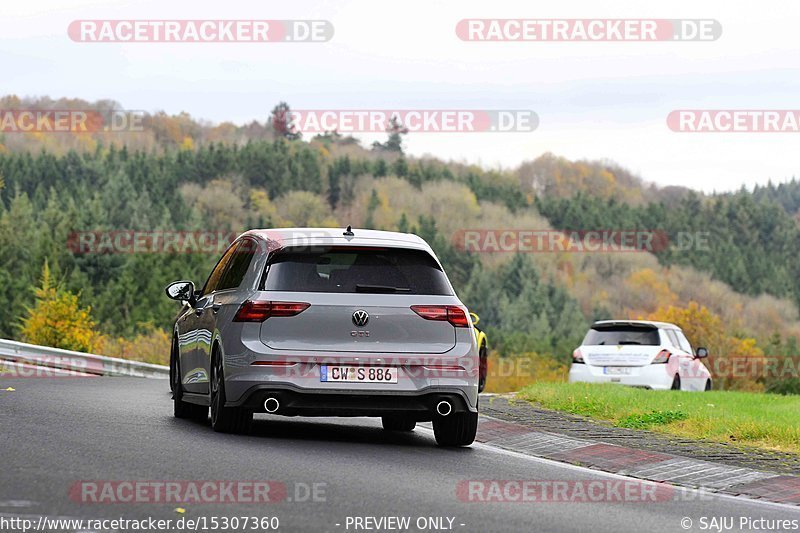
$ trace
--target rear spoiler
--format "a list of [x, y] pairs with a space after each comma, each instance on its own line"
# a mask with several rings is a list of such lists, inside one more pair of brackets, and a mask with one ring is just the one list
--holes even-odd
[[625, 321], [616, 321], [612, 322], [598, 322], [594, 323], [591, 327], [593, 329], [604, 329], [622, 326], [646, 329], [658, 329], [658, 326], [651, 324], [643, 323], [639, 322]]

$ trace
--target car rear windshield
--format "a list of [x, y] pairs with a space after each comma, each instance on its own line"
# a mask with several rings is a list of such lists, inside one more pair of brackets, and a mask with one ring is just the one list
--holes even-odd
[[303, 292], [406, 294], [423, 295], [451, 295], [452, 293], [444, 273], [430, 254], [421, 250], [394, 248], [375, 248], [332, 247], [321, 249], [287, 249], [276, 253], [268, 263], [263, 290]]
[[589, 330], [582, 344], [585, 345], [646, 345], [653, 346], [661, 344], [657, 328], [646, 326], [615, 325], [613, 326], [596, 326]]

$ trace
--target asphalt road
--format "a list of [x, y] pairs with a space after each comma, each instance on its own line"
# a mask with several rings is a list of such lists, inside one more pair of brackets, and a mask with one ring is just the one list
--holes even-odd
[[[457, 496], [457, 486], [467, 480], [620, 480], [605, 474], [506, 452], [483, 445], [457, 450], [436, 448], [432, 433], [422, 427], [407, 435], [385, 433], [376, 419], [290, 419], [257, 415], [252, 436], [214, 434], [208, 425], [174, 419], [166, 381], [128, 378], [40, 378], [36, 379], [1, 379], [0, 395], [0, 519], [50, 517], [156, 519], [205, 518], [209, 528], [211, 517], [278, 517], [281, 531], [376, 531], [356, 527], [355, 517], [410, 516], [410, 531], [448, 531], [448, 519], [443, 520], [444, 527], [417, 527], [417, 520], [438, 517], [452, 518], [452, 530], [466, 532], [513, 531], [540, 532], [703, 531], [713, 517], [733, 520], [733, 531], [754, 529], [751, 523], [740, 529], [740, 519], [800, 519], [800, 510], [745, 500], [677, 491], [665, 501], [638, 501], [590, 503], [481, 503], [465, 502]], [[83, 479], [103, 488], [101, 481], [170, 480], [270, 480], [285, 484], [289, 501], [269, 504], [237, 503], [81, 503], [81, 496], [70, 496], [70, 488]], [[16, 531], [7, 520], [1, 531]], [[307, 497], [308, 489], [316, 486], [316, 497]], [[238, 531], [255, 531], [239, 524]]]

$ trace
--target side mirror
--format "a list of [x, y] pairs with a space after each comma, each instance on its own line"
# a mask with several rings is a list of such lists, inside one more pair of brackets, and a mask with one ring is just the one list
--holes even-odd
[[183, 302], [187, 302], [192, 308], [196, 302], [194, 282], [188, 281], [176, 281], [167, 286], [165, 290], [168, 297], [171, 299]]
[[699, 359], [706, 358], [707, 358], [709, 354], [707, 349], [704, 347], [699, 347], [696, 349], [696, 353], [695, 357]]
[[478, 324], [480, 319], [478, 315], [475, 313], [474, 312], [470, 312], [470, 315], [472, 319], [473, 325], [477, 325]]

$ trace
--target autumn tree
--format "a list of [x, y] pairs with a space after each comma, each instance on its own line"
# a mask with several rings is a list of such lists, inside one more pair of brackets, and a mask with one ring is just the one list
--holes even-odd
[[291, 110], [288, 104], [282, 101], [273, 108], [269, 121], [270, 124], [277, 135], [288, 140], [297, 140], [302, 137], [302, 133], [298, 131], [291, 121]]
[[23, 318], [21, 332], [23, 340], [30, 343], [83, 352], [92, 352], [99, 338], [91, 312], [91, 307], [80, 307], [79, 296], [62, 289], [53, 281], [48, 264], [45, 262], [41, 277], [41, 284], [34, 292], [36, 301], [33, 307], [27, 309], [27, 316]]

